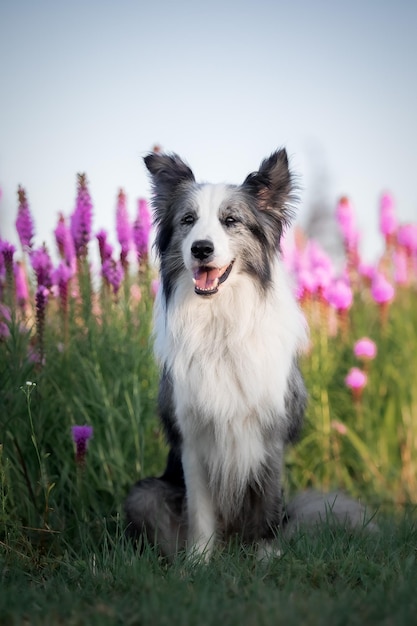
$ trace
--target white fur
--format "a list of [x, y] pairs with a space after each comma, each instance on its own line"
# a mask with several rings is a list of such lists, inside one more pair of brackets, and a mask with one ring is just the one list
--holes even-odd
[[232, 258], [229, 239], [218, 219], [212, 207], [218, 207], [227, 200], [229, 193], [227, 185], [218, 184], [216, 185], [209, 184], [204, 186], [197, 192], [196, 202], [199, 208], [199, 219], [188, 235], [184, 238], [182, 247], [184, 263], [187, 269], [192, 271], [196, 264], [195, 259], [192, 257], [191, 250], [192, 243], [197, 240], [210, 239], [215, 242], [216, 250], [216, 266], [221, 267], [229, 264]]
[[[230, 494], [232, 483], [237, 505], [249, 479], [255, 480], [266, 458], [262, 430], [276, 419], [278, 412], [285, 419], [284, 400], [289, 376], [294, 357], [306, 343], [306, 323], [293, 295], [286, 273], [278, 256], [272, 268], [272, 287], [264, 293], [248, 274], [240, 271], [238, 255], [217, 217], [218, 206], [225, 198], [225, 186], [203, 186], [198, 199], [199, 219], [184, 240], [182, 248], [185, 266], [189, 271], [182, 273], [176, 285], [167, 310], [162, 292], [158, 295], [155, 310], [155, 350], [158, 360], [170, 370], [174, 383], [174, 399], [176, 415], [183, 440], [183, 460], [188, 502], [189, 545], [201, 552], [205, 547], [209, 551], [215, 536], [215, 513], [212, 492]], [[234, 261], [233, 272], [213, 297], [195, 295], [192, 277], [193, 260], [190, 253], [191, 243], [198, 239], [209, 239], [215, 243], [215, 265], [220, 267]], [[223, 503], [224, 512], [235, 503]]]

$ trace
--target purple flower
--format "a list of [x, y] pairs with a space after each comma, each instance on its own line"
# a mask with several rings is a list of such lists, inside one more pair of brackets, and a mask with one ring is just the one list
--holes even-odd
[[75, 263], [76, 259], [74, 243], [71, 232], [66, 223], [65, 216], [61, 213], [59, 216], [58, 224], [54, 231], [56, 241], [61, 258], [63, 258], [68, 266], [75, 268]]
[[131, 246], [132, 238], [132, 228], [130, 222], [126, 204], [126, 196], [122, 189], [119, 191], [116, 210], [116, 225], [117, 237], [121, 247], [121, 255], [120, 259], [124, 267], [127, 261], [127, 257]]
[[74, 272], [72, 268], [67, 265], [62, 261], [54, 271], [52, 275], [53, 279], [53, 283], [59, 287], [59, 286], [63, 284], [67, 284], [72, 277]]
[[10, 335], [9, 323], [10, 324], [12, 318], [10, 308], [5, 305], [0, 303], [0, 338], [8, 338]]
[[0, 319], [0, 339], [6, 339], [10, 337], [10, 330], [8, 325]]
[[113, 248], [107, 239], [107, 232], [103, 229], [96, 234], [97, 241], [98, 240], [100, 257], [102, 265], [106, 260], [112, 258]]
[[92, 217], [92, 204], [87, 185], [86, 174], [78, 174], [78, 183], [76, 205], [75, 209], [71, 217], [71, 222], [70, 226], [75, 248], [77, 258], [83, 258], [87, 256], [87, 247], [91, 237]]
[[22, 247], [24, 250], [32, 248], [32, 241], [34, 234], [34, 226], [25, 191], [20, 185], [18, 188], [18, 196], [19, 202], [17, 219], [15, 223], [17, 231]]
[[14, 245], [6, 241], [0, 239], [0, 256], [2, 256], [3, 261], [6, 272], [12, 275], [13, 269], [13, 257], [16, 249]]
[[138, 259], [147, 258], [148, 252], [150, 231], [151, 229], [151, 218], [146, 199], [139, 199], [138, 204], [138, 211], [136, 219], [133, 225], [133, 239], [136, 249]]
[[93, 434], [93, 427], [88, 425], [76, 425], [72, 427], [72, 437], [76, 447], [76, 460], [79, 465], [84, 465], [89, 440]]
[[386, 304], [390, 302], [394, 297], [395, 292], [394, 288], [387, 280], [384, 275], [380, 273], [376, 273], [373, 278], [371, 289], [371, 293], [372, 297], [376, 303], [381, 304]]
[[368, 360], [374, 359], [377, 353], [377, 348], [375, 343], [370, 339], [366, 337], [363, 337], [354, 344], [353, 350], [356, 357]]
[[380, 203], [380, 230], [387, 240], [396, 232], [397, 228], [397, 217], [396, 219], [394, 200], [391, 194], [387, 193], [382, 195]]
[[53, 272], [52, 276], [54, 285], [58, 286], [58, 290], [63, 311], [66, 312], [68, 299], [68, 284], [74, 273], [73, 269], [67, 265], [62, 261], [57, 268]]
[[42, 286], [49, 289], [52, 285], [52, 268], [53, 270], [52, 262], [45, 244], [44, 244], [39, 248], [32, 251], [30, 255], [31, 264], [36, 276], [38, 286]]
[[119, 289], [124, 276], [124, 270], [122, 265], [120, 261], [116, 261], [112, 258], [108, 258], [103, 262], [102, 267], [102, 274], [108, 284], [112, 286], [115, 295]]
[[1, 317], [9, 323], [11, 322], [12, 318], [11, 311], [10, 309], [7, 305], [0, 303], [0, 317]]
[[43, 364], [44, 362], [44, 332], [46, 311], [46, 307], [48, 299], [49, 291], [45, 286], [39, 285], [36, 291], [35, 296], [36, 322], [37, 334], [38, 340], [38, 344], [39, 362]]

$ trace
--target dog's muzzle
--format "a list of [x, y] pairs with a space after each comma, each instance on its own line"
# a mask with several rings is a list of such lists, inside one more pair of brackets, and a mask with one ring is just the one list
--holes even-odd
[[195, 269], [193, 277], [195, 293], [199, 295], [211, 295], [218, 292], [219, 285], [225, 282], [228, 277], [229, 276], [233, 266], [233, 262], [228, 265], [221, 268], [209, 266], [202, 266]]
[[191, 248], [192, 256], [201, 264], [193, 270], [193, 277], [195, 288], [195, 293], [199, 295], [211, 295], [217, 293], [219, 285], [223, 283], [228, 277], [232, 269], [233, 262], [226, 266], [220, 267], [215, 266], [213, 262], [214, 252], [214, 243], [209, 239], [195, 240]]

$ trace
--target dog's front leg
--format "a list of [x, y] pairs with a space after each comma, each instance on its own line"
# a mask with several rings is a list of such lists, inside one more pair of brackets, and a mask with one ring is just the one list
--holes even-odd
[[208, 560], [212, 551], [215, 538], [216, 525], [215, 510], [212, 497], [209, 489], [207, 472], [198, 456], [193, 448], [185, 445], [183, 451], [182, 458], [186, 488], [188, 526], [187, 549], [190, 555], [201, 556]]

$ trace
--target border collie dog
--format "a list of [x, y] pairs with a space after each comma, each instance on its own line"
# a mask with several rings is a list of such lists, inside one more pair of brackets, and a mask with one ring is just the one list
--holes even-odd
[[155, 304], [155, 353], [161, 369], [159, 410], [170, 448], [166, 470], [161, 478], [145, 478], [134, 486], [125, 503], [130, 534], [144, 537], [166, 555], [185, 547], [192, 553], [210, 555], [214, 543], [238, 535], [243, 543], [271, 547], [282, 519], [282, 478], [284, 446], [295, 440], [301, 429], [307, 396], [297, 360], [307, 338], [306, 322], [294, 296], [280, 256], [280, 240], [293, 215], [294, 184], [285, 149], [280, 149], [262, 162], [258, 171], [249, 174], [241, 185], [197, 183], [191, 169], [175, 154], [150, 154], [144, 158], [153, 183], [153, 204], [156, 233], [155, 247], [160, 261], [161, 286]]

